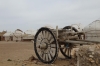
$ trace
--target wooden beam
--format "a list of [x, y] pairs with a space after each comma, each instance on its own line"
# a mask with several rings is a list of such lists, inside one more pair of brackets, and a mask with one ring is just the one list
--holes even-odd
[[80, 41], [89, 42], [96, 43], [100, 43], [100, 41], [96, 41], [86, 40], [77, 40], [75, 41]]
[[90, 42], [80, 41], [71, 40], [67, 40], [65, 41], [59, 41], [59, 43], [65, 43], [63, 44], [67, 43], [78, 44], [94, 44]]

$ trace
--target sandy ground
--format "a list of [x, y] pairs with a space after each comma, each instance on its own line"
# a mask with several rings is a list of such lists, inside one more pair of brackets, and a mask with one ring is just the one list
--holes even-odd
[[63, 55], [59, 52], [59, 55], [56, 61], [52, 64], [45, 64], [38, 61], [37, 63], [37, 60], [31, 61], [33, 62], [28, 61], [28, 60], [32, 55], [37, 58], [34, 52], [34, 47], [32, 42], [13, 42], [9, 41], [9, 42], [4, 41], [0, 41], [0, 66], [68, 66], [69, 62], [71, 62], [71, 60], [65, 59]]

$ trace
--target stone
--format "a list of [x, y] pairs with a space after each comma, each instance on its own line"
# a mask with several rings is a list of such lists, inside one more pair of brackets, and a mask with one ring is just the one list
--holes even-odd
[[31, 62], [33, 62], [31, 61], [37, 60], [33, 55], [27, 60]]
[[78, 60], [77, 58], [78, 62], [77, 60], [77, 66], [99, 66], [100, 64], [100, 48], [96, 48], [99, 46], [95, 45], [85, 45], [87, 46], [84, 45], [78, 48], [80, 49], [76, 52], [77, 54], [76, 53]]
[[90, 58], [93, 58], [93, 55], [89, 55]]
[[44, 63], [40, 62], [37, 62], [38, 65], [42, 65]]

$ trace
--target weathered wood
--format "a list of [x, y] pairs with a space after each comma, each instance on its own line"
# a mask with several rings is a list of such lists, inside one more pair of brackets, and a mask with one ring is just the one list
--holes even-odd
[[94, 44], [90, 42], [80, 41], [68, 40], [64, 41], [58, 41], [61, 43], [67, 43], [78, 44]]
[[71, 40], [76, 40], [80, 38], [77, 36], [60, 36], [58, 37], [60, 41]]
[[86, 40], [81, 40], [77, 39], [76, 41], [80, 41], [89, 42], [96, 43], [100, 43], [100, 41], [96, 41]]
[[82, 32], [73, 32], [61, 31], [63, 32], [59, 32], [59, 35], [63, 34], [64, 35], [84, 35], [86, 33]]
[[71, 32], [70, 30], [62, 29], [57, 30], [59, 29], [54, 30], [56, 29], [50, 29], [54, 32], [58, 31], [58, 33], [59, 35], [63, 33], [63, 34], [68, 35], [84, 35], [86, 33], [82, 32]]

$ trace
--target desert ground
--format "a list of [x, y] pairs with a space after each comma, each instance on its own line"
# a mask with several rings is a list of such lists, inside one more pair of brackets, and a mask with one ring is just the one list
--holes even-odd
[[[34, 46], [32, 45], [35, 45], [31, 42], [18, 42], [10, 41], [8, 42], [4, 41], [0, 41], [0, 66], [68, 66], [72, 64], [68, 62], [73, 62], [69, 59], [65, 59], [65, 58], [59, 51], [59, 54], [57, 60], [52, 64], [45, 64], [39, 61], [35, 54], [34, 50]], [[36, 59], [31, 61], [30, 59], [33, 55]]]

